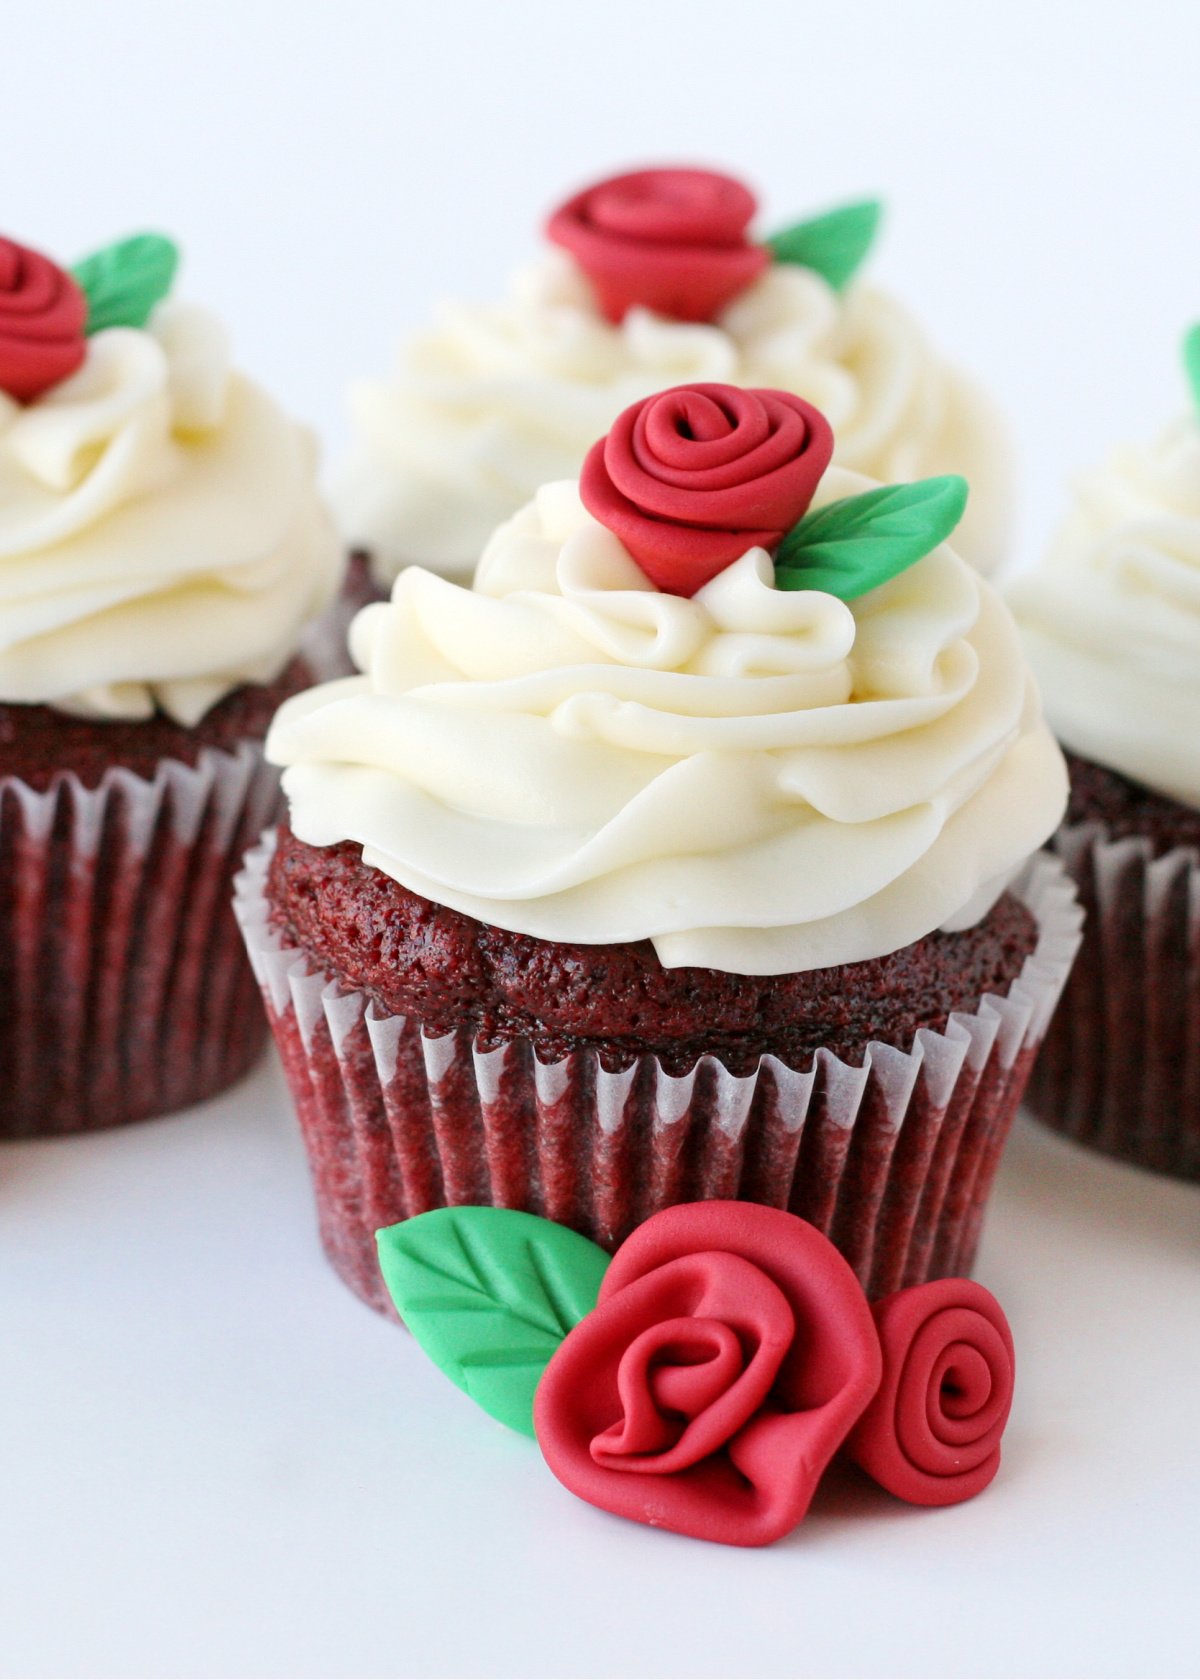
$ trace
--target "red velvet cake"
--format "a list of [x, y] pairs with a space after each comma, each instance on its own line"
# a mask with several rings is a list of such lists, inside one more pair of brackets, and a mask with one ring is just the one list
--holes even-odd
[[1029, 1090], [1029, 1105], [1042, 1121], [1103, 1153], [1176, 1177], [1200, 1181], [1200, 810], [1164, 796], [1103, 765], [1068, 752], [1071, 792], [1067, 820], [1054, 845], [1076, 879], [1087, 916], [1082, 952], [1065, 991]]
[[1013, 583], [1009, 594], [1045, 700], [1047, 717], [1069, 756], [1071, 795], [1066, 820], [1053, 845], [1076, 882], [1088, 913], [1083, 947], [1029, 1099], [1042, 1122], [1108, 1155], [1179, 1178], [1200, 1180], [1200, 700], [1200, 332], [1197, 324], [1184, 337], [1182, 363], [1192, 399], [1190, 409], [1152, 440], [1124, 445], [1078, 480], [1067, 517], [1039, 566]]
[[1200, 809], [1182, 804], [1108, 768], [1067, 750], [1065, 754], [1070, 776], [1070, 793], [1066, 825], [1102, 824], [1109, 841], [1137, 838], [1147, 840], [1156, 859], [1180, 847], [1200, 849]]
[[261, 391], [229, 366], [224, 331], [211, 317], [168, 298], [178, 256], [170, 240], [149, 233], [118, 242], [67, 270], [11, 241], [0, 239], [0, 735], [0, 1138], [61, 1134], [146, 1118], [210, 1097], [249, 1067], [265, 1031], [228, 898], [244, 848], [278, 810], [278, 776], [261, 751], [272, 712], [312, 679], [298, 651], [305, 629], [337, 591], [340, 548], [315, 492], [313, 444]]
[[978, 925], [960, 934], [935, 933], [884, 957], [836, 968], [781, 975], [755, 976], [692, 968], [663, 969], [649, 941], [608, 946], [551, 943], [490, 926], [425, 899], [362, 861], [361, 848], [348, 843], [317, 849], [297, 840], [285, 824], [279, 832], [267, 886], [274, 927], [315, 966], [361, 990], [387, 1014], [419, 1016], [431, 1036], [465, 1032], [483, 1051], [523, 1036], [543, 1063], [589, 1049], [609, 1071], [620, 1071], [650, 1053], [671, 1077], [685, 1076], [703, 1054], [713, 1054], [739, 1078], [751, 1073], [764, 1054], [775, 1054], [798, 1071], [808, 1071], [819, 1048], [855, 1064], [869, 1042], [907, 1049], [921, 1029], [943, 1032], [953, 1011], [990, 993], [1006, 994], [1037, 944], [1037, 925], [1028, 908], [1006, 893]]
[[0, 778], [13, 777], [42, 792], [57, 778], [72, 774], [87, 789], [95, 789], [109, 770], [119, 767], [152, 781], [161, 761], [169, 759], [194, 767], [206, 748], [234, 754], [244, 740], [265, 740], [272, 717], [285, 699], [311, 685], [313, 677], [306, 663], [297, 657], [270, 685], [245, 685], [226, 695], [192, 727], [186, 727], [161, 711], [146, 719], [110, 721], [72, 715], [48, 705], [13, 705], [0, 702]]
[[279, 701], [306, 687], [307, 669], [295, 660], [275, 685], [237, 689], [189, 731], [161, 714], [144, 722], [109, 723], [70, 717], [45, 706], [0, 706], [0, 1066], [7, 1076], [0, 1104], [0, 1136], [35, 1136], [112, 1126], [169, 1112], [212, 1096], [244, 1073], [260, 1052], [267, 1031], [228, 901], [239, 858], [278, 804], [278, 777], [260, 756], [267, 723]]
[[588, 455], [580, 483], [548, 486], [487, 544], [469, 590], [415, 567], [353, 622], [350, 647], [364, 675], [299, 696], [281, 708], [266, 750], [284, 769], [290, 821], [251, 854], [235, 901], [310, 1153], [323, 1241], [340, 1274], [369, 1303], [390, 1310], [375, 1255], [375, 1231], [438, 1206], [490, 1205], [542, 1215], [612, 1250], [655, 1212], [681, 1202], [731, 1197], [791, 1210], [831, 1238], [872, 1297], [969, 1267], [1000, 1151], [1077, 941], [1077, 914], [1057, 864], [1026, 861], [1059, 822], [1067, 783], [1003, 605], [945, 542], [965, 503], [961, 479], [882, 487], [828, 465], [834, 442], [824, 417], [789, 393], [700, 384], [637, 403]]

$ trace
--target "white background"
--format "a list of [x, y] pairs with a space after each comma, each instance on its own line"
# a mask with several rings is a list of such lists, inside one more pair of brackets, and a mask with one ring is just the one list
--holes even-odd
[[[10, 1147], [0, 1152], [0, 1671], [7, 1675], [1194, 1675], [1200, 1667], [1196, 1598], [1200, 1367], [1199, 1196], [1020, 1129], [1004, 1166], [979, 1271], [1010, 1310], [1022, 1360], [1001, 1480], [971, 1507], [915, 1513], [852, 1485], [830, 1488], [797, 1536], [768, 1553], [726, 1552], [624, 1525], [575, 1502], [547, 1476], [533, 1447], [476, 1415], [396, 1331], [345, 1294], [317, 1255], [301, 1151], [278, 1075], [268, 1063], [237, 1094], [190, 1116], [99, 1139]], [[227, 317], [242, 361], [339, 447], [344, 378], [380, 368], [393, 341], [442, 293], [487, 297], [534, 247], [540, 214], [580, 180], [646, 160], [711, 161], [757, 183], [768, 227], [866, 191], [885, 194], [891, 217], [872, 266], [998, 394], [1015, 421], [1023, 475], [1019, 549], [1033, 553], [1062, 502], [1064, 477], [1122, 435], [1148, 433], [1184, 404], [1177, 339], [1200, 310], [1200, 7], [1188, 4], [638, 3], [96, 3], [0, 2], [0, 225], [66, 260], [140, 225], [175, 231], [187, 250], [182, 290]]]

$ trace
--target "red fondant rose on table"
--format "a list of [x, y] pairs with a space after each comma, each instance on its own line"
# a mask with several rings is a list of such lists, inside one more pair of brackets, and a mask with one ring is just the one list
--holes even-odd
[[801, 1520], [827, 1464], [879, 1385], [879, 1347], [861, 1289], [848, 1265], [824, 1237], [785, 1212], [748, 1203], [713, 1202], [669, 1208], [641, 1227], [622, 1247], [603, 1280], [596, 1309], [569, 1334], [542, 1377], [534, 1412], [538, 1439], [551, 1470], [572, 1492], [617, 1514], [693, 1536], [740, 1545], [762, 1545], [789, 1533]]
[[773, 550], [806, 510], [833, 453], [833, 434], [821, 411], [790, 393], [714, 384], [675, 387], [625, 409], [608, 435], [589, 450], [581, 473], [580, 492], [587, 510], [618, 537], [658, 588], [688, 597], [755, 545]]
[[968, 1279], [950, 1278], [902, 1291], [877, 1304], [874, 1311], [884, 1357], [884, 1382], [848, 1442], [847, 1453], [883, 1487], [910, 1503], [935, 1506], [957, 1503], [981, 1492], [993, 1480], [1000, 1463], [1000, 1442], [1011, 1408], [1014, 1379], [1014, 1350], [1010, 1329], [1000, 1306], [987, 1290]]
[[619, 175], [578, 193], [552, 214], [547, 224], [547, 237], [570, 252], [593, 284], [602, 314], [618, 323], [630, 308], [639, 305], [679, 320], [709, 322], [769, 265], [770, 252], [745, 237], [756, 208], [755, 198], [741, 183], [721, 174], [694, 168], [657, 168]]
[[0, 389], [21, 403], [29, 403], [77, 370], [85, 358], [87, 303], [83, 290], [71, 276], [46, 257], [11, 240], [0, 237]]
[[501, 1422], [536, 1438], [554, 1475], [581, 1499], [628, 1519], [704, 1539], [750, 1547], [780, 1539], [801, 1521], [827, 1464], [841, 1448], [889, 1491], [916, 1504], [947, 1504], [979, 1493], [995, 1473], [1012, 1390], [1012, 1340], [997, 1302], [981, 1287], [959, 1278], [918, 1286], [870, 1308], [852, 1270], [826, 1237], [791, 1213], [746, 1202], [716, 1201], [675, 1205], [649, 1218], [612, 1258], [577, 1232], [525, 1212], [487, 1207], [445, 1207], [378, 1232], [381, 1269], [397, 1309], [421, 1346], [454, 1382]]

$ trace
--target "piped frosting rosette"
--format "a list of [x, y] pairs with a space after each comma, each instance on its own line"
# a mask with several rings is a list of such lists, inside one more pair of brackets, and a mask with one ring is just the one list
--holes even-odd
[[[782, 589], [760, 528], [737, 557], [688, 596], [656, 588], [620, 537], [586, 510], [574, 483], [548, 486], [489, 542], [470, 591], [417, 567], [400, 576], [389, 602], [368, 607], [354, 623], [351, 648], [362, 675], [300, 695], [281, 710], [267, 750], [283, 766], [295, 833], [313, 845], [359, 841], [366, 861], [423, 895], [490, 923], [549, 940], [592, 943], [651, 939], [662, 963], [762, 974], [826, 967], [886, 954], [938, 928], [966, 928], [984, 915], [1016, 868], [1052, 831], [1064, 805], [1065, 777], [1007, 612], [993, 592], [943, 541], [889, 580], [850, 600], [794, 581]], [[694, 468], [654, 459], [643, 428], [636, 450], [643, 470], [677, 494], [674, 526], [688, 544], [719, 494], [723, 528], [736, 528], [728, 486], [763, 442], [737, 391], [723, 397], [739, 447], [693, 437]], [[870, 492], [869, 482], [834, 466], [820, 480], [809, 517]], [[762, 517], [762, 478], [742, 478], [743, 527], [787, 524], [777, 509]], [[695, 390], [653, 399], [679, 411]], [[625, 449], [618, 425], [604, 449]], [[804, 514], [810, 482], [793, 510]]]
[[1200, 419], [1193, 413], [1173, 424], [1151, 445], [1130, 445], [1115, 452], [1104, 469], [1087, 474], [1079, 483], [1075, 504], [1040, 568], [1014, 581], [1008, 595], [1045, 697], [1047, 713], [1060, 739], [1073, 750], [1185, 804], [1200, 807], [1200, 756], [1194, 747], [1200, 722]]
[[[0, 265], [8, 258], [16, 299], [4, 295], [5, 270], [0, 266], [0, 701], [51, 705], [100, 718], [142, 718], [159, 708], [188, 727], [240, 683], [270, 683], [295, 653], [305, 628], [336, 592], [342, 567], [338, 541], [315, 488], [315, 443], [260, 388], [231, 368], [226, 332], [208, 312], [145, 292], [145, 265], [166, 242], [146, 236], [109, 250], [86, 303], [77, 281], [9, 242], [0, 242]], [[60, 319], [78, 301], [78, 342], [64, 363]], [[61, 294], [45, 306], [46, 268], [59, 276]], [[29, 387], [35, 351], [44, 385]], [[164, 292], [175, 263], [173, 248], [159, 284]], [[82, 335], [87, 310], [90, 322], [113, 320]]]
[[888, 483], [951, 471], [968, 477], [973, 494], [958, 535], [959, 551], [982, 571], [994, 569], [1004, 552], [1011, 472], [1005, 429], [988, 401], [932, 347], [919, 325], [893, 297], [854, 278], [879, 221], [877, 203], [849, 205], [756, 243], [747, 232], [756, 201], [741, 183], [706, 171], [650, 169], [609, 180], [576, 195], [549, 218], [550, 250], [515, 275], [507, 300], [489, 305], [448, 304], [402, 349], [389, 378], [355, 386], [351, 398], [356, 435], [335, 495], [346, 537], [370, 550], [378, 578], [389, 583], [404, 564], [417, 563], [462, 579], [492, 531], [550, 481], [576, 477], [586, 450], [627, 406], [670, 384], [701, 381], [775, 388], [804, 396], [827, 416], [837, 436], [837, 464]]

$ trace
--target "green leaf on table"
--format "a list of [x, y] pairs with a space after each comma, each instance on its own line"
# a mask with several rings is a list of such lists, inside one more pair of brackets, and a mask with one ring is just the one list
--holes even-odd
[[871, 199], [846, 205], [798, 223], [767, 238], [765, 243], [776, 262], [806, 267], [821, 275], [834, 290], [842, 290], [861, 265], [874, 241], [882, 214], [882, 201]]
[[102, 248], [74, 266], [73, 273], [88, 299], [87, 333], [91, 334], [113, 326], [143, 328], [154, 308], [170, 290], [179, 261], [178, 247], [169, 239], [157, 233], [141, 233]]
[[818, 590], [849, 601], [894, 578], [946, 539], [962, 518], [968, 495], [967, 481], [959, 475], [948, 475], [895, 486], [885, 486], [811, 510], [786, 534], [775, 553], [776, 586], [786, 590]]
[[381, 1271], [398, 1312], [424, 1351], [453, 1382], [496, 1419], [532, 1437], [534, 1393], [547, 1363], [570, 1330], [593, 1309], [610, 1258], [599, 1246], [568, 1228], [524, 1212], [487, 1207], [439, 1208], [377, 1232]]
[[1185, 372], [1196, 408], [1200, 410], [1200, 322], [1196, 322], [1184, 336], [1182, 347], [1182, 358]]

